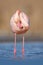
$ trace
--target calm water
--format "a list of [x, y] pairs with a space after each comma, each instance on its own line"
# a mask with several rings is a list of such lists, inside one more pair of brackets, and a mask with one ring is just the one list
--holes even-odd
[[4, 64], [9, 65], [13, 65], [11, 64], [15, 65], [13, 64], [18, 65], [43, 65], [43, 42], [25, 42], [25, 47], [24, 45], [25, 52], [23, 57], [22, 55], [22, 44], [19, 42], [17, 42], [16, 49], [17, 47], [17, 52], [15, 57], [14, 55], [14, 51], [13, 53], [14, 47], [14, 43], [12, 42], [7, 42], [3, 43], [0, 43], [0, 65], [6, 65]]

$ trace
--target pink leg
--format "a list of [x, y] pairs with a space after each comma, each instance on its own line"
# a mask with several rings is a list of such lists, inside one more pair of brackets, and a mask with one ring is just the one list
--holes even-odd
[[22, 55], [24, 55], [24, 34], [23, 36], [23, 42], [22, 46], [23, 44], [22, 49]]
[[15, 34], [15, 38], [14, 49], [14, 55], [16, 55], [16, 32]]

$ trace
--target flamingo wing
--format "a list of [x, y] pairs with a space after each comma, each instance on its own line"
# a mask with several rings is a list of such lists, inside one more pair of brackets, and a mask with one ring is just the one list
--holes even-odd
[[20, 30], [18, 26], [16, 25], [15, 21], [14, 16], [12, 16], [10, 22], [11, 28], [13, 32], [17, 32], [15, 31]]
[[20, 19], [22, 22], [23, 26], [25, 26], [25, 27], [30, 25], [28, 24], [29, 20], [27, 16], [23, 11], [21, 14], [20, 12]]

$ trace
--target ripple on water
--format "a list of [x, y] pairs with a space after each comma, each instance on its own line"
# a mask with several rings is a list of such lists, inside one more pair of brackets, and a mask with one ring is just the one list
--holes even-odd
[[[36, 58], [43, 57], [43, 44], [39, 43], [41, 44], [37, 43], [28, 43], [30, 44], [26, 43], [28, 44], [25, 43], [25, 47], [23, 48], [25, 48], [24, 57], [22, 54], [22, 44], [20, 43], [18, 43], [16, 47], [17, 48], [16, 59], [18, 57], [23, 58], [21, 57], [28, 58]], [[9, 43], [4, 44], [6, 43], [2, 44], [0, 44], [0, 57], [13, 58], [14, 58], [14, 51], [13, 53], [14, 48], [14, 44], [13, 43], [9, 44], [11, 43], [7, 44]]]

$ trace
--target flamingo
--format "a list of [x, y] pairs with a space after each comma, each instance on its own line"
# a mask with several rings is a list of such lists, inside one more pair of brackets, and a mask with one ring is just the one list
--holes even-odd
[[15, 36], [15, 40], [14, 49], [14, 54], [16, 54], [16, 34], [23, 34], [23, 39], [22, 50], [22, 54], [24, 54], [24, 33], [25, 33], [29, 30], [30, 24], [29, 17], [23, 12], [19, 10], [17, 10], [13, 15], [10, 20], [10, 23], [11, 29], [13, 32]]

